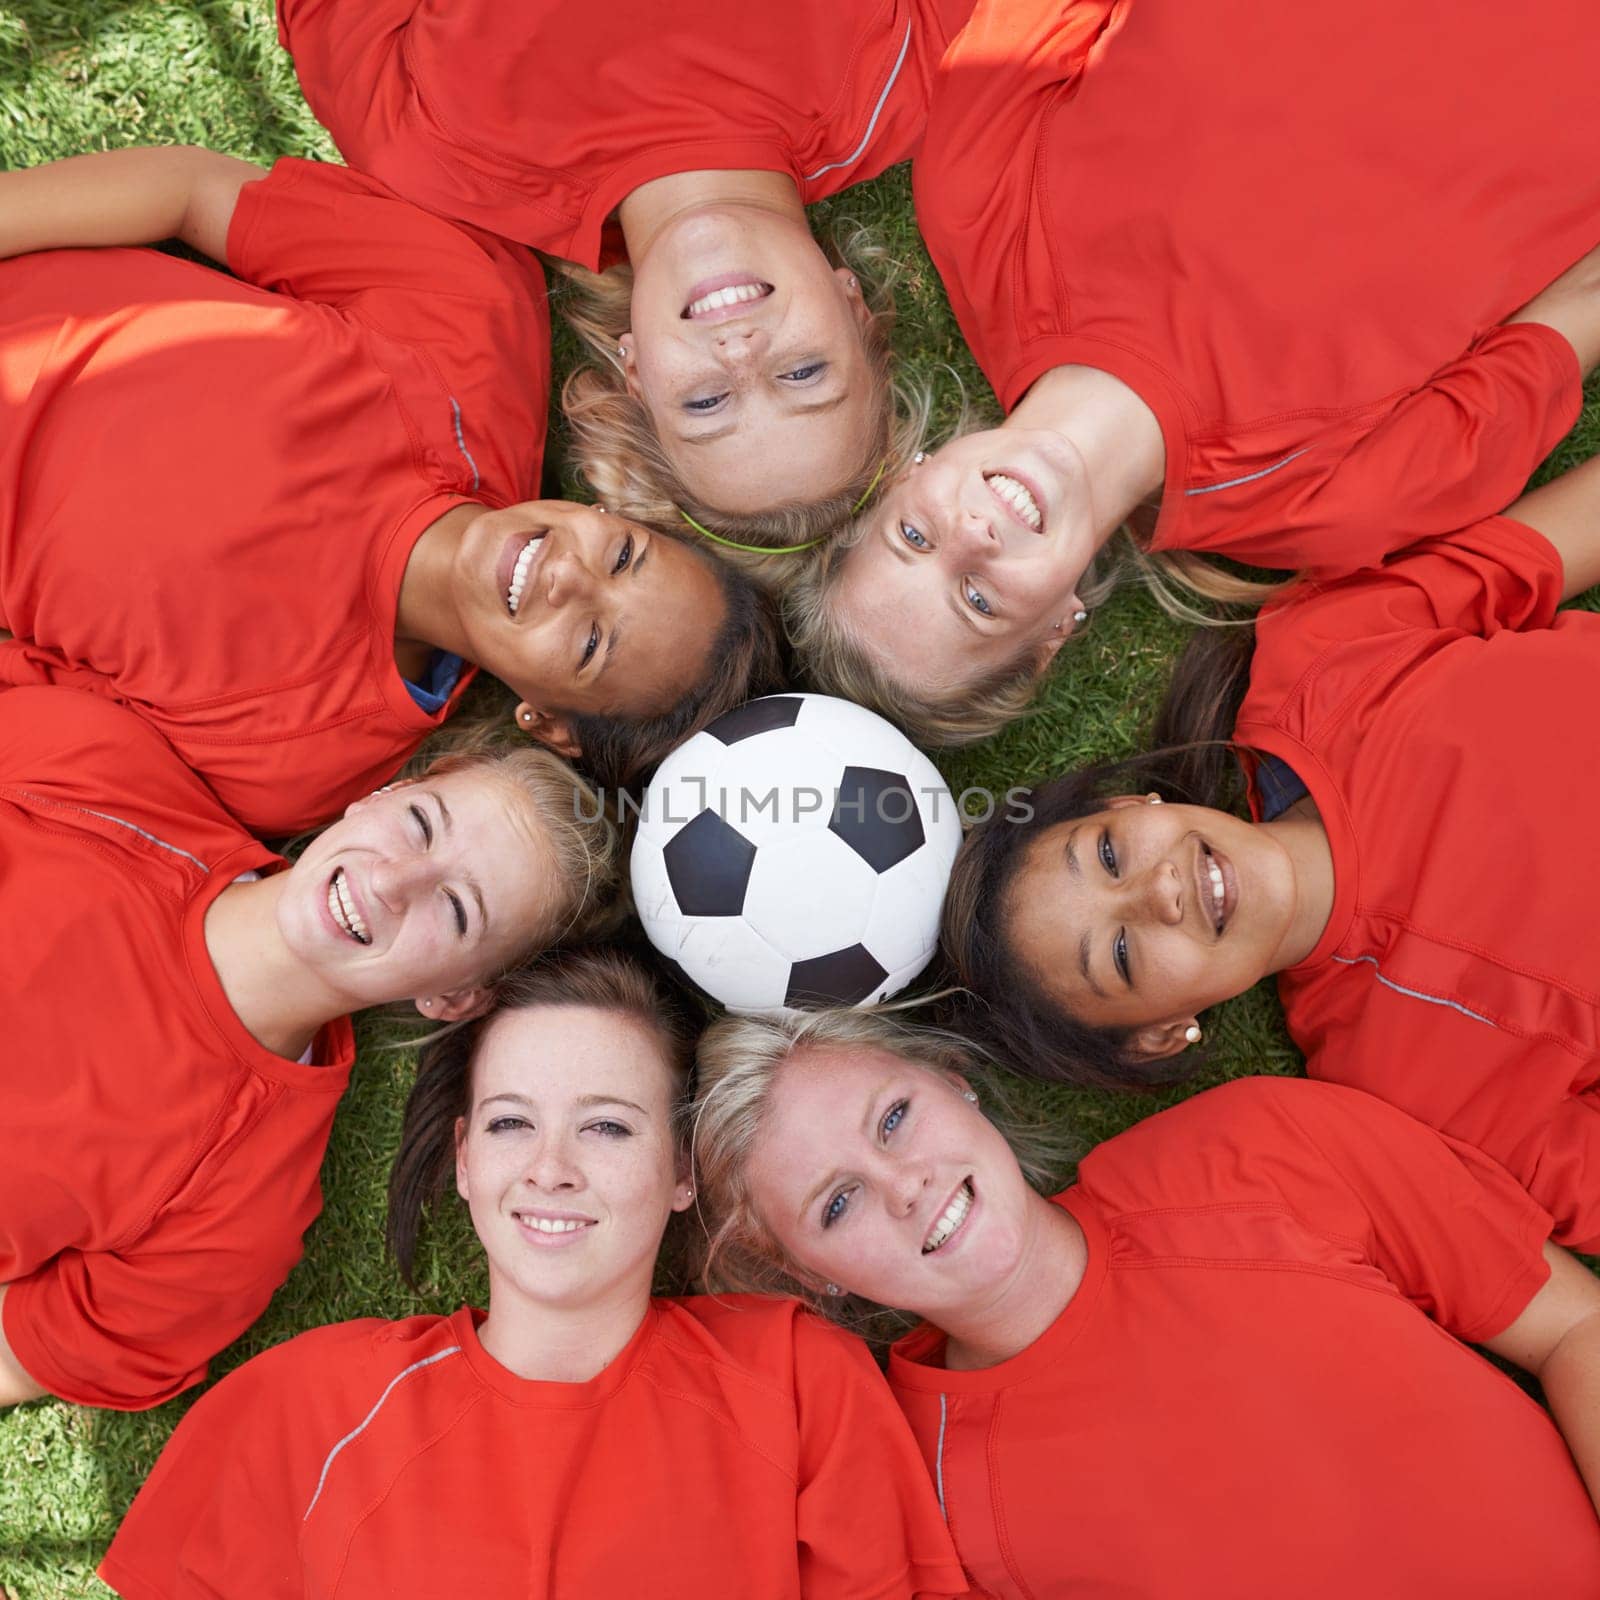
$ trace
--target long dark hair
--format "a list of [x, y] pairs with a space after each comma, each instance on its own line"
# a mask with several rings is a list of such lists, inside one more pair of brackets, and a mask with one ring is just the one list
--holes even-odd
[[455, 1167], [455, 1126], [470, 1108], [472, 1063], [485, 1029], [502, 1012], [552, 1006], [576, 1006], [623, 1014], [645, 1025], [657, 1039], [674, 1083], [673, 1124], [676, 1129], [687, 1091], [694, 1039], [693, 1030], [663, 984], [635, 959], [617, 948], [598, 947], [554, 953], [517, 969], [498, 981], [492, 1008], [481, 1017], [439, 1031], [422, 1048], [415, 1082], [407, 1103], [399, 1147], [390, 1172], [386, 1243], [408, 1285], [417, 1290], [416, 1253], [425, 1213], [450, 1189]]
[[1139, 1062], [1128, 1051], [1132, 1028], [1088, 1026], [1065, 1010], [1020, 956], [1010, 932], [1013, 890], [1031, 843], [1045, 831], [1103, 809], [1109, 796], [1152, 791], [1164, 799], [1230, 810], [1242, 799], [1242, 781], [1230, 736], [1248, 682], [1252, 629], [1199, 632], [1182, 653], [1154, 723], [1152, 750], [1142, 755], [1070, 771], [1036, 789], [1011, 792], [1032, 809], [1024, 821], [1000, 814], [971, 831], [957, 856], [942, 910], [942, 946], [963, 992], [946, 1005], [946, 1020], [1021, 1071], [1048, 1080], [1107, 1087], [1152, 1086], [1179, 1081], [1193, 1069], [1183, 1056], [1166, 1062]]

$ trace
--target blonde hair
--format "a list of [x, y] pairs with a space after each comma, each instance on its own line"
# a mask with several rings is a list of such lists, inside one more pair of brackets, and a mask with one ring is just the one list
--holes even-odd
[[500, 965], [494, 979], [555, 944], [595, 939], [611, 931], [622, 916], [617, 895], [621, 854], [618, 832], [597, 794], [569, 764], [548, 750], [525, 744], [510, 746], [492, 744], [486, 733], [457, 743], [457, 747], [409, 776], [437, 777], [480, 772], [511, 790], [528, 805], [548, 839], [555, 866], [554, 902], [548, 924], [526, 930], [523, 940]]
[[870, 1337], [885, 1337], [906, 1319], [858, 1296], [830, 1296], [787, 1257], [757, 1208], [748, 1176], [748, 1162], [763, 1129], [779, 1074], [794, 1058], [819, 1049], [877, 1050], [944, 1077], [968, 1079], [1010, 1146], [1027, 1181], [1041, 1192], [1051, 1192], [1063, 1179], [1079, 1153], [1077, 1142], [1048, 1120], [1022, 1111], [1008, 1072], [985, 1069], [988, 1063], [967, 1041], [942, 1030], [912, 1027], [876, 1012], [837, 1009], [770, 1017], [727, 1017], [711, 1025], [697, 1046], [697, 1095], [688, 1115], [700, 1211], [707, 1235], [699, 1274], [709, 1292], [751, 1292], [795, 1295], [821, 1313]]
[[816, 501], [792, 502], [755, 513], [726, 513], [691, 493], [668, 458], [646, 407], [628, 391], [618, 340], [632, 326], [632, 268], [623, 262], [597, 274], [571, 263], [553, 260], [548, 264], [565, 282], [554, 302], [587, 351], [588, 362], [573, 369], [562, 390], [562, 407], [570, 434], [569, 453], [597, 499], [613, 511], [656, 528], [684, 534], [690, 517], [716, 535], [763, 549], [745, 552], [705, 539], [702, 546], [775, 590], [786, 587], [813, 558], [796, 548], [831, 536], [847, 522], [902, 436], [922, 428], [915, 400], [895, 378], [891, 341], [894, 318], [893, 280], [898, 270], [885, 250], [860, 226], [845, 229], [840, 242], [822, 248], [837, 264], [848, 264], [858, 276], [869, 314], [861, 333], [875, 406], [844, 485]]

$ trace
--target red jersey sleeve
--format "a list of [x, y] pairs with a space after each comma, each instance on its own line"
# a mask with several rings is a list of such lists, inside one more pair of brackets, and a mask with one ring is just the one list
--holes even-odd
[[[1542, 1251], [1552, 1220], [1502, 1168], [1474, 1148], [1441, 1135], [1377, 1098], [1336, 1084], [1257, 1076], [1236, 1081], [1193, 1097], [1113, 1140], [1123, 1172], [1169, 1168], [1175, 1177], [1127, 1180], [1147, 1185], [1127, 1209], [1158, 1205], [1282, 1203], [1308, 1230], [1371, 1265], [1406, 1298], [1462, 1340], [1479, 1341], [1505, 1331], [1549, 1277]], [[1095, 1153], [1084, 1162], [1084, 1186], [1095, 1189]]]
[[929, 1475], [897, 1403], [862, 1342], [805, 1312], [795, 1318], [795, 1386], [800, 1438], [796, 1513], [801, 1591], [811, 1600], [888, 1600], [892, 1597], [963, 1595], [969, 1588], [940, 1512]]
[[[1165, 504], [1156, 536], [1157, 546], [1216, 551], [1264, 566], [1331, 577], [1376, 564], [1388, 553], [1499, 513], [1523, 491], [1529, 476], [1575, 422], [1582, 405], [1581, 375], [1573, 348], [1562, 335], [1540, 324], [1519, 323], [1493, 329], [1456, 360], [1340, 448], [1337, 437], [1309, 441], [1297, 458], [1216, 491], [1186, 495], [1170, 514]], [[1282, 440], [1292, 458], [1293, 440]]]
[[268, 290], [334, 307], [427, 358], [455, 405], [458, 439], [463, 414], [475, 424], [474, 439], [498, 441], [499, 470], [471, 453], [473, 469], [509, 500], [535, 495], [550, 380], [550, 333], [544, 275], [535, 253], [471, 226], [446, 220], [404, 201], [377, 180], [338, 165], [286, 159], [240, 192], [228, 236], [228, 265], [239, 277]]
[[328, 1385], [330, 1364], [352, 1335], [368, 1339], [371, 1322], [358, 1322], [303, 1335], [252, 1359], [202, 1396], [179, 1424], [124, 1519], [98, 1573], [124, 1600], [206, 1600], [247, 1595], [265, 1600], [302, 1600], [305, 1592], [296, 1539], [330, 1441], [298, 1426], [296, 1395]]

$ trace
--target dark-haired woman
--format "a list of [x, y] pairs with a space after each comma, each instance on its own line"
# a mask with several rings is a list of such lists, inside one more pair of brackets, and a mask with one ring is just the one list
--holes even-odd
[[438, 760], [420, 777], [356, 801], [289, 864], [249, 836], [144, 719], [102, 698], [59, 687], [0, 692], [0, 909], [6, 928], [0, 987], [7, 1034], [0, 1078], [0, 1407], [47, 1393], [75, 1403], [132, 1411], [161, 1404], [203, 1378], [208, 1360], [252, 1323], [299, 1257], [301, 1236], [320, 1210], [319, 1166], [354, 1055], [348, 1012], [407, 999], [432, 1021], [469, 1016], [487, 1007], [497, 974], [605, 917], [616, 866], [616, 839], [573, 770], [546, 750], [525, 747]]
[[765, 569], [782, 582], [798, 564], [789, 549], [825, 539], [877, 482], [894, 429], [887, 304], [812, 235], [804, 208], [910, 157], [920, 144], [933, 72], [972, 0], [899, 0], [842, 8], [831, 0], [793, 0], [779, 7], [710, 0], [679, 8], [650, 0], [420, 0], [279, 0], [279, 28], [309, 102], [348, 160], [423, 206], [464, 219], [576, 265], [564, 304], [591, 357], [565, 394], [584, 471], [600, 498], [629, 513], [676, 525], [687, 512], [736, 560], [779, 549]]
[[128, 1600], [194, 1600], [215, 1594], [320, 1595], [626, 1596], [901, 1597], [963, 1594], [966, 1586], [912, 1440], [865, 1348], [786, 1299], [652, 1299], [652, 1277], [665, 1227], [694, 1202], [676, 1118], [689, 1068], [688, 1038], [651, 980], [625, 958], [590, 950], [515, 975], [489, 1018], [428, 1047], [419, 1070], [391, 1183], [390, 1243], [409, 1277], [423, 1208], [451, 1184], [466, 1202], [489, 1264], [489, 1310], [330, 1326], [289, 1341], [228, 1377], [184, 1419], [129, 1514], [100, 1572]]
[[[742, 700], [773, 657], [774, 626], [748, 584], [688, 546], [589, 507], [529, 500], [537, 492], [549, 371], [543, 280], [532, 254], [418, 211], [370, 179], [334, 165], [284, 160], [271, 171], [202, 150], [144, 149], [86, 156], [0, 177], [0, 257], [0, 330], [0, 626], [16, 637], [0, 648], [0, 683], [62, 682], [108, 694], [144, 713], [252, 831], [279, 836], [325, 820], [393, 773], [454, 707], [479, 662], [516, 691], [519, 730], [590, 768], [608, 788], [627, 780], [717, 712]], [[171, 237], [227, 264], [236, 277], [148, 250], [54, 249]]]
[[1600, 1250], [1600, 998], [1592, 957], [1600, 858], [1591, 845], [1600, 748], [1587, 731], [1587, 708], [1600, 703], [1600, 617], [1556, 605], [1600, 579], [1600, 458], [1521, 499], [1507, 515], [1403, 552], [1382, 568], [1328, 585], [1303, 584], [1261, 616], [1247, 684], [1180, 684], [1174, 691], [1207, 715], [1166, 719], [1177, 739], [1232, 735], [1246, 769], [1252, 821], [1204, 804], [1192, 784], [1164, 785], [1160, 759], [1065, 777], [1035, 793], [1030, 824], [985, 826], [962, 847], [945, 916], [946, 945], [962, 978], [986, 1003], [973, 1012], [1023, 1068], [1053, 1077], [1142, 1078], [1202, 1038], [1204, 1010], [1276, 972], [1289, 1026], [1314, 1075], [1363, 1087], [1498, 1158], [1556, 1219], [1556, 1239], [1577, 1249]]
[[[1215, 1600], [1584, 1597], [1600, 1590], [1600, 1405], [1600, 1283], [1546, 1238], [1550, 1219], [1497, 1165], [1369, 1096], [1338, 1086], [1255, 1077], [1198, 1095], [1101, 1144], [1081, 1162], [1076, 1183], [1051, 1199], [1038, 1126], [1010, 1128], [978, 1100], [996, 1086], [958, 1039], [894, 1029], [882, 1017], [834, 1012], [720, 1021], [700, 1045], [694, 1151], [716, 1288], [784, 1287], [850, 1319], [866, 1300], [925, 1319], [892, 1349], [888, 1376], [917, 1436], [962, 1560], [978, 1591], [997, 1600]], [[1561, 1432], [1541, 1408], [1459, 1341], [1474, 1340], [1539, 1375]]]

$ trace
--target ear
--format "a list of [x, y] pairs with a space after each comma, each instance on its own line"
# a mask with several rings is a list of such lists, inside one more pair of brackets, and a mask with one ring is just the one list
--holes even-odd
[[1132, 1062], [1144, 1062], [1168, 1059], [1188, 1048], [1187, 1030], [1198, 1025], [1195, 1016], [1186, 1016], [1164, 1022], [1145, 1025], [1134, 1032], [1125, 1046], [1124, 1054]]
[[456, 1184], [457, 1192], [463, 1201], [469, 1200], [465, 1169], [465, 1161], [463, 1149], [466, 1128], [464, 1118], [458, 1117], [454, 1123], [454, 1141]]
[[631, 329], [618, 336], [619, 353], [625, 385], [630, 395], [637, 400], [643, 400], [643, 391], [637, 375], [634, 336]]
[[687, 1179], [681, 1179], [676, 1185], [671, 1206], [672, 1211], [678, 1213], [686, 1212], [692, 1206], [694, 1198], [694, 1189]]
[[1126, 807], [1149, 804], [1152, 798], [1150, 794], [1119, 795], [1106, 798], [1103, 803], [1105, 809], [1112, 810], [1121, 809]]
[[866, 303], [856, 275], [850, 268], [842, 266], [834, 269], [834, 275], [839, 282], [846, 296], [851, 312], [860, 328], [864, 328], [871, 320], [872, 312]]
[[470, 987], [435, 996], [420, 997], [413, 1001], [418, 1011], [430, 1020], [442, 1022], [453, 1022], [471, 1019], [483, 1015], [491, 1008], [494, 998], [493, 991], [486, 987]]
[[514, 719], [518, 729], [537, 742], [570, 760], [580, 759], [582, 753], [581, 746], [569, 718], [561, 713], [542, 711], [524, 701], [517, 706]]

